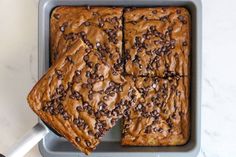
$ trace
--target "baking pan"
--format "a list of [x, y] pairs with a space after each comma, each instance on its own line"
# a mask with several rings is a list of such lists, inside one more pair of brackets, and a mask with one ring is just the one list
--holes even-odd
[[[191, 102], [190, 100], [191, 119], [190, 138], [187, 144], [181, 146], [155, 147], [135, 147], [121, 146], [120, 144], [121, 130], [120, 125], [115, 126], [102, 140], [101, 144], [99, 144], [97, 148], [90, 156], [97, 157], [117, 157], [121, 156], [138, 157], [150, 156], [161, 157], [171, 157], [175, 156], [188, 157], [193, 157], [197, 155], [200, 149], [201, 113], [201, 79], [202, 81], [201, 72], [201, 65], [202, 49], [201, 45], [202, 31], [202, 8], [200, 0], [39, 0], [39, 10], [38, 33], [39, 37], [38, 44], [38, 62], [39, 66], [38, 73], [39, 79], [50, 66], [49, 59], [49, 27], [50, 13], [55, 7], [68, 5], [73, 6], [82, 6], [86, 5], [95, 6], [112, 6], [135, 7], [149, 7], [172, 6], [181, 6], [185, 7], [190, 11], [192, 23], [191, 38], [192, 45], [191, 52]], [[82, 157], [86, 155], [76, 149], [68, 142], [63, 138], [56, 135], [51, 131], [39, 144], [39, 149], [43, 157]]]

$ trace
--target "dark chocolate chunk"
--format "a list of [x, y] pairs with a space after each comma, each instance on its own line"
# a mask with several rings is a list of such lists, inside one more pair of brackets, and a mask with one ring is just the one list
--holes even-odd
[[78, 137], [75, 138], [77, 139], [75, 139], [77, 143], [78, 143], [82, 140]]
[[63, 78], [62, 71], [60, 70], [55, 69], [55, 73], [56, 73], [58, 79], [61, 80]]

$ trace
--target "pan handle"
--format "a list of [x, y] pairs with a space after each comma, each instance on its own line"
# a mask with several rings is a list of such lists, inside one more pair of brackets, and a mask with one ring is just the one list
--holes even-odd
[[34, 146], [44, 137], [48, 134], [49, 130], [45, 125], [39, 122], [18, 141], [12, 148], [7, 151], [4, 155], [0, 154], [0, 157], [21, 157], [23, 156]]

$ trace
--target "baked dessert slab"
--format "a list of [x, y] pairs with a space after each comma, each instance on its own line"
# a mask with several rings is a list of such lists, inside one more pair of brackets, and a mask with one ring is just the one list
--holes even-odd
[[137, 146], [160, 146], [183, 145], [188, 141], [190, 132], [189, 129], [189, 77], [169, 77], [168, 79], [144, 77], [132, 77], [134, 83], [135, 88], [140, 92], [141, 96], [136, 102], [135, 106], [134, 106], [128, 111], [129, 113], [125, 115], [123, 124], [122, 139], [122, 145]]
[[125, 59], [126, 62], [125, 67], [126, 72], [131, 75], [138, 76], [155, 76], [162, 77], [178, 75], [183, 76], [189, 76], [190, 59], [189, 61], [190, 49], [190, 25], [191, 19], [188, 10], [182, 7], [165, 7], [163, 8], [159, 7], [157, 8], [129, 8], [125, 9], [124, 14], [124, 19]]
[[120, 73], [123, 69], [123, 63], [121, 59], [122, 51], [122, 22], [123, 8], [115, 7], [86, 7], [64, 6], [59, 6], [54, 9], [51, 14], [50, 23], [50, 45], [51, 63], [53, 64], [58, 57], [67, 51], [76, 41], [80, 36], [80, 35], [84, 35], [82, 39], [85, 44], [96, 51], [111, 65]]
[[32, 89], [27, 98], [29, 105], [38, 116], [51, 127], [71, 142], [85, 154], [89, 154], [99, 143], [101, 138], [111, 127], [115, 125], [116, 121], [123, 116], [124, 112], [133, 104], [136, 99], [136, 92], [125, 79], [103, 60], [98, 53], [89, 48], [89, 46], [84, 43], [81, 37], [51, 66], [47, 72]]

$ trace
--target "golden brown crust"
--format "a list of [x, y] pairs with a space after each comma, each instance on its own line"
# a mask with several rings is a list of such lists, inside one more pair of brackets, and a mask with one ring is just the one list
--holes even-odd
[[126, 9], [124, 13], [124, 30], [126, 63], [125, 68], [127, 73], [132, 75], [139, 76], [156, 76], [163, 77], [177, 74], [181, 76], [188, 76], [190, 63], [189, 64], [190, 41], [190, 15], [187, 9], [179, 7], [166, 7], [164, 8], [144, 8]]
[[156, 78], [143, 78], [139, 77], [137, 78], [133, 77], [134, 82], [135, 86], [141, 94], [141, 97], [132, 108], [124, 119], [122, 145], [143, 146], [160, 146], [181, 145], [185, 144], [189, 138], [189, 77], [180, 77], [164, 79]]
[[131, 88], [128, 82], [118, 73], [112, 69], [112, 67], [102, 60], [98, 54], [92, 50], [88, 52], [85, 50], [89, 47], [80, 40], [79, 38], [75, 44], [54, 63], [45, 75], [41, 78], [28, 95], [28, 103], [33, 110], [41, 119], [71, 142], [84, 153], [89, 154], [96, 146], [100, 142], [100, 138], [112, 127], [114, 126], [116, 121], [121, 118], [126, 109], [135, 101], [135, 89]]
[[87, 35], [82, 39], [86, 44], [100, 53], [100, 55], [104, 57], [106, 61], [116, 69], [116, 71], [124, 70], [120, 67], [122, 67], [121, 57], [122, 53], [122, 18], [123, 8], [101, 7], [77, 7], [61, 6], [54, 9], [51, 15], [50, 24], [50, 45], [51, 61], [52, 63], [61, 55], [66, 52], [69, 47], [74, 44], [79, 37], [81, 32], [83, 32]]

